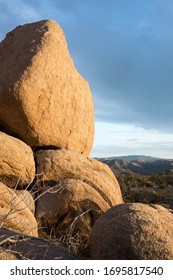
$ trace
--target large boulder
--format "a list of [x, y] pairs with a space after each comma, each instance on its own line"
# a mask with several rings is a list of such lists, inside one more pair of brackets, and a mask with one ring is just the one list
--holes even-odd
[[173, 260], [173, 245], [172, 241], [173, 231], [173, 215], [168, 210], [161, 206], [151, 206], [140, 203], [128, 203], [126, 204], [118, 205], [108, 210], [108, 211], [98, 218], [93, 227], [90, 237], [89, 245], [90, 257], [93, 259], [100, 259], [109, 260], [113, 259], [118, 260]]
[[[33, 180], [35, 176], [35, 165], [33, 153], [31, 148], [23, 142], [13, 137], [7, 135], [7, 134], [0, 132], [0, 182], [4, 183], [10, 187], [15, 188], [19, 186], [26, 186], [30, 184]], [[0, 106], [1, 108], [1, 103]]]
[[8, 229], [1, 228], [0, 231], [0, 259], [8, 259], [29, 260], [27, 259], [34, 260], [77, 260], [77, 256], [76, 256], [68, 251], [69, 250], [58, 243], [40, 238], [33, 237], [7, 230]]
[[21, 198], [17, 196], [13, 190], [9, 188], [5, 185], [1, 183], [0, 184], [0, 228], [2, 228], [3, 227], [16, 232], [33, 236], [38, 236], [38, 228], [37, 223], [34, 216]]
[[52, 181], [60, 181], [68, 179], [74, 179], [79, 180], [85, 183], [95, 190], [104, 200], [110, 207], [114, 206], [114, 205], [123, 203], [121, 191], [118, 182], [110, 168], [106, 165], [96, 160], [74, 152], [60, 149], [58, 150], [41, 150], [36, 153], [36, 164], [38, 179], [43, 182], [54, 180]]
[[39, 22], [19, 26], [7, 34], [5, 39], [0, 43], [0, 128], [12, 135], [16, 136], [31, 146], [54, 146], [76, 151], [85, 154], [89, 154], [93, 145], [94, 129], [94, 113], [92, 96], [88, 84], [77, 71], [69, 54], [64, 34], [58, 24], [52, 20], [44, 20]]

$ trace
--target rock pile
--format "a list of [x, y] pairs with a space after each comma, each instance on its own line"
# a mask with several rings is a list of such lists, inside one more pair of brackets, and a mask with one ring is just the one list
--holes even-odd
[[39, 175], [37, 182], [40, 197], [36, 204], [36, 216], [41, 219], [41, 226], [48, 228], [51, 232], [53, 227], [56, 236], [63, 236], [64, 232], [66, 236], [69, 231], [73, 236], [80, 235], [80, 238], [84, 238], [88, 236], [95, 221], [99, 216], [111, 207], [122, 202], [122, 195], [117, 181], [109, 167], [91, 158], [89, 158], [77, 153], [61, 149], [61, 150], [52, 151], [48, 150], [40, 151], [36, 152], [37, 171]]
[[[44, 259], [71, 259], [76, 258], [69, 254], [66, 249], [47, 239], [59, 240], [71, 249], [77, 253], [87, 244], [91, 230], [97, 218], [111, 207], [124, 202], [123, 201], [119, 185], [111, 170], [104, 164], [89, 157], [88, 156], [92, 148], [94, 135], [94, 109], [92, 97], [88, 84], [78, 72], [75, 67], [68, 51], [66, 41], [63, 33], [57, 22], [50, 20], [45, 20], [35, 23], [19, 26], [6, 35], [5, 39], [0, 43], [0, 237], [1, 243], [0, 258], [19, 258]], [[37, 245], [43, 249], [39, 252], [34, 249]], [[74, 248], [80, 241], [80, 248]], [[7, 247], [16, 253], [8, 252]], [[50, 247], [49, 252], [44, 248]]]
[[167, 210], [160, 206], [151, 206], [138, 203], [124, 203], [119, 185], [114, 175], [108, 166], [88, 156], [92, 148], [94, 135], [94, 107], [91, 93], [88, 84], [77, 71], [70, 56], [64, 35], [58, 24], [50, 19], [34, 23], [19, 26], [7, 35], [5, 39], [0, 43], [0, 259], [75, 259], [79, 258], [102, 259], [173, 259], [173, 247], [172, 243], [173, 225], [173, 215]]

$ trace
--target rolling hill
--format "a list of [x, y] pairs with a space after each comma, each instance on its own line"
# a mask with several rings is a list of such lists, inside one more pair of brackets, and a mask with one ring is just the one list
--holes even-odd
[[102, 162], [106, 164], [111, 168], [115, 175], [123, 174], [136, 175], [134, 174], [143, 175], [147, 175], [163, 173], [173, 173], [173, 160], [163, 159], [159, 159], [150, 157], [142, 156], [126, 156], [128, 157], [108, 158], [104, 158], [98, 159]]

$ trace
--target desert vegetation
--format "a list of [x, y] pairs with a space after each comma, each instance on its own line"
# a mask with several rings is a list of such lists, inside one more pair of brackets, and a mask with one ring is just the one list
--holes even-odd
[[121, 187], [123, 198], [125, 202], [139, 202], [147, 204], [159, 204], [167, 208], [172, 209], [173, 209], [173, 174], [168, 174], [162, 173], [160, 174], [153, 174], [149, 176], [141, 175], [125, 175], [121, 174], [117, 176], [117, 179]]

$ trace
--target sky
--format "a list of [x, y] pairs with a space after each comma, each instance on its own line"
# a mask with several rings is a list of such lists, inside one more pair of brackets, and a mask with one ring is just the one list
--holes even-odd
[[166, 158], [173, 158], [173, 41], [172, 31], [173, 21], [173, 0], [68, 0], [0, 0], [0, 41], [4, 38], [5, 34], [19, 25], [44, 19], [54, 19], [59, 23], [65, 34], [71, 56], [77, 69], [88, 82], [93, 96], [95, 111], [95, 139], [91, 156], [100, 157], [116, 156], [134, 154], [140, 154]]

